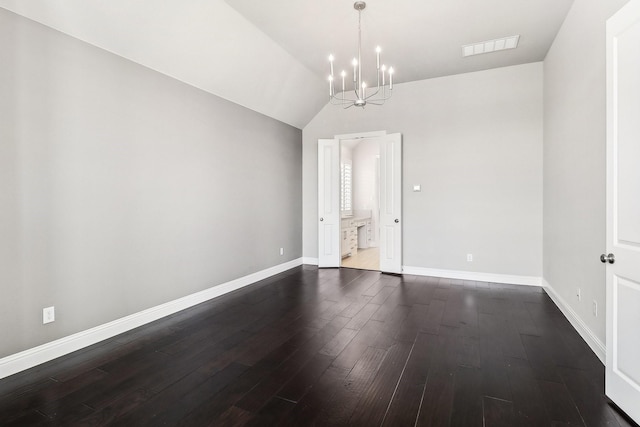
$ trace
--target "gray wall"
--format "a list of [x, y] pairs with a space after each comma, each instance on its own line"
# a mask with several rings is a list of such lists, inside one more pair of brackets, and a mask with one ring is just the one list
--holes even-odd
[[[139, 311], [302, 256], [301, 243], [301, 131], [181, 83], [170, 78], [0, 9], [0, 246], [0, 357], [5, 356]], [[57, 321], [42, 326], [42, 308], [55, 304]], [[279, 247], [285, 247], [285, 256], [279, 256]]]
[[[606, 20], [628, 0], [576, 0], [571, 9], [544, 62], [544, 278], [601, 341], [605, 343], [605, 269], [597, 257], [606, 249], [606, 150], [606, 57], [605, 36]], [[593, 299], [598, 302], [599, 316], [594, 318], [591, 309]], [[577, 301], [576, 291], [580, 286], [583, 300]]]
[[[303, 252], [305, 257], [317, 257], [317, 138], [330, 138], [337, 134], [382, 130], [403, 133], [403, 214], [404, 218], [403, 265], [407, 266], [529, 276], [542, 276], [542, 63], [523, 65], [396, 85], [393, 98], [382, 107], [344, 110], [334, 106], [326, 106], [303, 130]], [[422, 184], [422, 193], [411, 192], [412, 184]], [[466, 262], [466, 253], [474, 253], [474, 263]]]

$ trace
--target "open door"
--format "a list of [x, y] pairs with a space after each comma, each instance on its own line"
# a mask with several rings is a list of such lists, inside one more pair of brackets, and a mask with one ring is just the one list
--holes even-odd
[[402, 268], [402, 141], [401, 134], [391, 134], [379, 137], [380, 143], [380, 271], [389, 273], [402, 274]]
[[640, 27], [640, 0], [631, 0], [607, 22], [607, 252], [601, 256], [601, 261], [606, 264], [607, 307], [606, 320], [606, 395], [636, 422], [640, 424], [640, 343], [638, 332], [640, 321], [640, 119]]
[[340, 148], [338, 139], [319, 139], [318, 144], [318, 238], [319, 243], [318, 262], [318, 267], [340, 267], [341, 256], [340, 249], [340, 207], [339, 203], [340, 179]]

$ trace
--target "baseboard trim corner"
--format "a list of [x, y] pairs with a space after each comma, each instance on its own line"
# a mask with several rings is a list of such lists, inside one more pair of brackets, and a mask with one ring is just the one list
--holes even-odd
[[319, 260], [317, 259], [319, 258], [309, 257], [303, 257], [302, 260], [302, 264], [313, 265], [318, 265]]
[[428, 276], [464, 280], [471, 280], [478, 281], [529, 286], [543, 286], [541, 278], [534, 276], [527, 276], [509, 275], [477, 272], [449, 270], [407, 266], [403, 266], [403, 274], [407, 274], [423, 276]]
[[563, 314], [569, 321], [574, 328], [585, 341], [603, 364], [606, 364], [606, 346], [593, 332], [573, 309], [555, 290], [543, 277], [544, 288], [546, 292]]
[[303, 258], [298, 258], [233, 280], [177, 299], [115, 320], [84, 331], [79, 332], [5, 357], [0, 360], [0, 379], [4, 378], [73, 352], [154, 321], [257, 282], [303, 264]]

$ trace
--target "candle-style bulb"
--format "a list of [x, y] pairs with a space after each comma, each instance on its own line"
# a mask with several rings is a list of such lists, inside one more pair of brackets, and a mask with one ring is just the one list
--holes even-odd
[[380, 56], [381, 50], [380, 46], [377, 46], [376, 49], [376, 64], [377, 64], [376, 68], [379, 69], [380, 69]]
[[330, 73], [332, 77], [334, 74], [334, 69], [333, 65], [334, 57], [332, 54], [330, 54], [328, 60], [329, 58], [330, 66]]
[[356, 58], [353, 58], [352, 62], [353, 68], [353, 81], [356, 82], [357, 72], [357, 68], [358, 62]]
[[389, 84], [390, 82], [389, 89], [392, 90], [393, 88], [393, 77], [394, 71], [393, 67], [390, 67], [388, 71], [389, 73]]

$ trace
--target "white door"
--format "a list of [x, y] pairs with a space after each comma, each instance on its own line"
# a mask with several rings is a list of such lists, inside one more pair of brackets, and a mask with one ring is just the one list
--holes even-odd
[[640, 422], [640, 312], [640, 0], [632, 0], [607, 22], [607, 253], [600, 259], [606, 263], [607, 308], [606, 365], [606, 395], [634, 420]]
[[320, 139], [318, 143], [318, 237], [319, 244], [318, 261], [318, 267], [339, 267], [341, 259], [340, 244], [340, 207], [339, 203], [340, 179], [340, 152], [338, 139]]
[[402, 179], [402, 141], [401, 134], [390, 134], [379, 138], [380, 144], [380, 270], [384, 272], [402, 274], [402, 269]]

